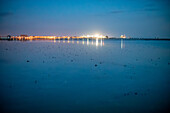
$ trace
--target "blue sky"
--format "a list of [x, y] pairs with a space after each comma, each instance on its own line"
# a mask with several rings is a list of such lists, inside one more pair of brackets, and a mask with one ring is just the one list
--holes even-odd
[[18, 35], [22, 34], [35, 35], [55, 35], [59, 36], [64, 35], [68, 35], [77, 36], [82, 35], [99, 33], [105, 35], [114, 36], [118, 37], [122, 34], [132, 37], [151, 37], [170, 38], [170, 14], [169, 7], [170, 3], [169, 0], [0, 0], [0, 35]]

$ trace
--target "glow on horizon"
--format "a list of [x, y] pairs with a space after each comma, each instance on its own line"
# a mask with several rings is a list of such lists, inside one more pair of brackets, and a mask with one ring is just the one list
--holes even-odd
[[84, 35], [80, 37], [87, 38], [105, 38], [107, 37], [99, 34], [95, 34], [93, 35]]

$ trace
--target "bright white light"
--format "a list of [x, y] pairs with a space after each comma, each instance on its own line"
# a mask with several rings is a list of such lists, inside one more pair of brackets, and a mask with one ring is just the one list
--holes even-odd
[[96, 46], [98, 46], [98, 38], [96, 38]]
[[92, 35], [87, 35], [86, 36], [84, 35], [80, 37], [89, 38], [107, 38], [104, 36], [99, 34], [96, 34]]
[[87, 39], [87, 45], [89, 45], [89, 39]]
[[99, 38], [100, 37], [99, 34], [95, 34], [94, 37]]

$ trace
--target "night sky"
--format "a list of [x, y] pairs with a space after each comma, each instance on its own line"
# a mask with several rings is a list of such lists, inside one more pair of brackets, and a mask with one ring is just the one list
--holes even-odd
[[100, 33], [99, 34], [118, 37], [122, 34], [126, 34], [127, 36], [134, 37], [148, 38], [151, 37], [170, 38], [170, 2], [169, 0], [0, 0], [0, 35], [18, 35], [22, 34], [33, 35], [54, 35], [59, 36], [68, 35], [75, 36]]

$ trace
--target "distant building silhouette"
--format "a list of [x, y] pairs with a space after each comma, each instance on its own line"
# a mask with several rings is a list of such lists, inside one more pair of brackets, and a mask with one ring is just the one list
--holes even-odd
[[22, 35], [19, 36], [22, 37], [24, 38], [29, 36], [27, 35], [22, 34]]

